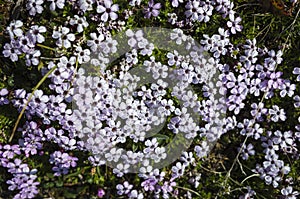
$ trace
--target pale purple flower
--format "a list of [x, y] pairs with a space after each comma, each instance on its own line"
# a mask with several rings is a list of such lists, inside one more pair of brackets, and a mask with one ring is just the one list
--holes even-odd
[[174, 190], [173, 186], [174, 187], [176, 186], [176, 182], [172, 181], [175, 179], [171, 179], [170, 181], [165, 181], [161, 188], [162, 192], [163, 190], [163, 195], [165, 198], [169, 198], [170, 197], [168, 193], [172, 193], [173, 195]]
[[25, 58], [26, 56], [26, 66], [30, 66], [32, 65], [37, 66], [39, 63], [39, 58], [41, 54], [42, 53], [38, 50], [34, 50], [32, 51], [27, 54], [26, 54]]
[[279, 151], [279, 146], [275, 144], [274, 143], [273, 141], [269, 139], [270, 140], [267, 140], [261, 144], [262, 146], [262, 147], [266, 148], [262, 151], [266, 154], [272, 155], [276, 153], [277, 153], [278, 149]]
[[31, 26], [31, 28], [29, 32], [29, 36], [28, 36], [32, 41], [34, 43], [43, 43], [45, 41], [45, 37], [40, 33], [45, 33], [47, 31], [46, 28], [47, 27], [41, 26], [33, 25], [35, 26]]
[[153, 0], [149, 0], [147, 8], [144, 9], [145, 16], [143, 17], [146, 18], [151, 18], [151, 16], [156, 17], [159, 15], [160, 11], [159, 11], [161, 8], [161, 4], [159, 3], [154, 3], [154, 1]]
[[104, 22], [108, 21], [109, 17], [110, 17], [111, 20], [115, 20], [119, 17], [118, 16], [116, 13], [119, 9], [119, 8], [118, 4], [112, 4], [114, 3], [110, 0], [105, 0], [104, 3], [104, 5], [98, 5], [97, 8], [97, 13], [102, 13], [101, 18], [102, 21]]
[[71, 24], [69, 25], [76, 26], [77, 26], [77, 32], [81, 33], [82, 31], [83, 33], [84, 28], [88, 27], [89, 24], [88, 23], [85, 16], [81, 17], [77, 16], [79, 15], [74, 15], [74, 18], [71, 19], [69, 23]]
[[117, 40], [113, 40], [112, 38], [109, 38], [107, 39], [100, 44], [102, 50], [105, 54], [114, 53], [117, 51], [117, 47], [118, 43]]
[[19, 20], [15, 20], [17, 21], [12, 21], [6, 29], [8, 33], [10, 36], [11, 41], [13, 38], [14, 40], [15, 35], [17, 37], [21, 37], [23, 34], [23, 30], [21, 29], [23, 25], [23, 22]]
[[283, 73], [279, 71], [280, 72], [275, 72], [271, 73], [269, 77], [271, 79], [268, 82], [268, 87], [271, 88], [278, 89], [281, 85], [282, 87], [283, 80], [279, 77], [281, 77]]
[[35, 45], [34, 44], [29, 38], [28, 36], [22, 36], [16, 41], [18, 42], [17, 45], [19, 45], [21, 50], [23, 51], [21, 52], [27, 53], [34, 48]]
[[172, 6], [174, 7], [178, 7], [179, 5], [179, 3], [183, 3], [183, 0], [171, 0], [172, 2]]
[[176, 23], [178, 18], [176, 13], [168, 13], [168, 18], [169, 16], [168, 22], [172, 24], [173, 25]]
[[124, 164], [120, 163], [113, 169], [113, 173], [116, 174], [117, 177], [121, 177], [125, 174], [129, 172], [129, 164]]
[[264, 107], [264, 103], [260, 102], [259, 104], [255, 103], [251, 104], [251, 108], [252, 108], [251, 112], [250, 112], [252, 116], [256, 118], [256, 120], [261, 121], [263, 121], [264, 120], [263, 115], [265, 115], [266, 114], [268, 110], [265, 108]]
[[223, 13], [227, 13], [225, 12], [229, 9], [227, 8], [230, 7], [230, 1], [228, 0], [216, 0], [216, 6], [215, 8], [218, 12]]
[[139, 43], [143, 41], [145, 38], [143, 37], [143, 33], [144, 34], [142, 30], [139, 30], [135, 32], [130, 29], [128, 29], [127, 31], [126, 29], [126, 33], [125, 31], [127, 37], [129, 38], [127, 43], [128, 43], [129, 46], [133, 48], [140, 48], [142, 47]]
[[239, 17], [235, 17], [234, 15], [229, 15], [230, 21], [227, 22], [228, 29], [229, 27], [232, 34], [236, 34], [238, 32], [242, 31], [242, 25], [241, 27], [240, 22], [243, 20]]
[[21, 153], [19, 146], [20, 145], [10, 145], [6, 144], [8, 145], [4, 145], [2, 151], [5, 151], [2, 153], [2, 157], [4, 158], [11, 159], [13, 158], [15, 154], [20, 155]]
[[33, 198], [38, 194], [38, 190], [37, 185], [41, 184], [38, 182], [34, 182], [34, 180], [38, 177], [32, 173], [36, 173], [31, 171], [30, 171], [28, 167], [22, 169], [22, 172], [15, 174], [13, 178], [12, 179], [7, 181], [7, 185], [11, 185], [7, 188], [12, 191], [17, 189], [19, 192], [12, 198], [17, 199]]
[[17, 48], [15, 48], [15, 41], [11, 41], [10, 45], [9, 43], [7, 43], [4, 45], [4, 49], [2, 53], [3, 53], [4, 57], [8, 57], [12, 60], [11, 61], [15, 62], [18, 61], [18, 55], [22, 54], [22, 52]]
[[53, 31], [52, 37], [55, 39], [57, 39], [56, 44], [59, 47], [70, 48], [72, 46], [71, 42], [75, 40], [75, 35], [72, 33], [70, 33], [70, 29], [66, 27], [60, 27], [58, 31]]
[[243, 45], [243, 47], [245, 50], [246, 51], [250, 51], [248, 50], [253, 51], [257, 51], [258, 49], [256, 45], [257, 41], [256, 42], [256, 38], [255, 38], [252, 40], [247, 39], [246, 41], [246, 44]]
[[180, 117], [173, 117], [172, 119], [171, 117], [169, 124], [167, 125], [168, 129], [172, 130], [173, 133], [176, 134], [179, 132], [180, 121]]
[[134, 49], [130, 52], [128, 52], [124, 55], [126, 56], [126, 61], [128, 64], [132, 64], [134, 65], [138, 63], [138, 58], [137, 51], [138, 50]]
[[285, 121], [286, 119], [286, 117], [284, 109], [280, 109], [277, 105], [273, 105], [272, 108], [273, 109], [269, 109], [269, 113], [271, 117], [271, 120], [275, 122], [278, 122], [279, 118], [281, 121]]
[[128, 195], [129, 198], [144, 199], [145, 198], [143, 194], [144, 193], [139, 192], [136, 190], [132, 190]]
[[262, 86], [261, 85], [261, 79], [257, 78], [255, 79], [253, 79], [251, 80], [250, 91], [251, 94], [254, 94], [254, 96], [259, 96], [261, 91]]
[[118, 184], [116, 187], [117, 191], [118, 189], [117, 193], [118, 195], [122, 195], [130, 193], [130, 192], [133, 187], [133, 185], [129, 184], [128, 181], [126, 181], [122, 184]]
[[59, 176], [63, 174], [65, 174], [64, 175], [68, 173], [70, 168], [72, 167], [76, 167], [78, 159], [77, 157], [73, 157], [66, 153], [63, 153], [59, 151], [56, 151], [50, 155], [50, 156], [49, 162], [55, 166], [51, 169], [55, 172], [54, 174], [55, 176]]
[[101, 33], [98, 37], [97, 34], [93, 32], [94, 33], [90, 33], [91, 40], [87, 40], [87, 44], [90, 48], [92, 52], [96, 52], [100, 47], [101, 42], [104, 40], [104, 35], [102, 34]]
[[[9, 104], [9, 101], [6, 97], [9, 92], [8, 91], [6, 88], [2, 88], [4, 89], [0, 89], [0, 106], [5, 104]], [[1, 149], [1, 144], [0, 146], [0, 151]]]
[[185, 14], [187, 18], [191, 18], [192, 21], [195, 21], [199, 19], [199, 15], [204, 13], [204, 11], [202, 7], [200, 7], [200, 1], [192, 0], [194, 1], [188, 1], [188, 2], [185, 7], [186, 9], [185, 13], [183, 14]]
[[28, 105], [34, 107], [38, 108], [36, 107], [39, 105], [43, 105], [44, 107], [45, 103], [47, 103], [49, 101], [49, 97], [47, 95], [46, 96], [42, 90], [36, 90], [33, 95], [32, 99], [29, 103]]
[[177, 65], [175, 66], [180, 66], [181, 62], [183, 59], [181, 55], [179, 55], [179, 54], [175, 49], [173, 53], [169, 52], [167, 54], [167, 58], [169, 59], [168, 61], [168, 65], [170, 66]]
[[162, 159], [165, 159], [167, 157], [166, 150], [164, 147], [158, 147], [154, 150], [154, 154], [150, 157], [157, 163]]
[[274, 144], [277, 144], [281, 146], [281, 148], [285, 148], [289, 146], [292, 146], [294, 143], [293, 137], [293, 133], [290, 131], [286, 131], [283, 133], [280, 131], [278, 130], [274, 132], [274, 136], [272, 140], [273, 140]]
[[[244, 145], [242, 149], [242, 150], [241, 154], [242, 152], [242, 159], [244, 160], [248, 160], [249, 156], [250, 155], [254, 155], [255, 153], [254, 147], [251, 143], [247, 145]], [[240, 148], [237, 149], [240, 150]]]
[[149, 153], [154, 151], [156, 147], [157, 148], [158, 147], [158, 143], [156, 138], [151, 139], [153, 140], [147, 140], [145, 143], [145, 145], [148, 147], [144, 149], [144, 153]]
[[289, 199], [297, 199], [297, 197], [299, 194], [299, 192], [297, 191], [293, 191], [293, 187], [292, 186], [288, 186], [286, 187], [281, 189], [281, 194], [282, 194], [284, 198]]
[[41, 14], [44, 9], [42, 6], [42, 5], [44, 2], [44, 0], [28, 0], [27, 4], [26, 5], [27, 10], [29, 10], [29, 14], [33, 16], [34, 16], [38, 13]]
[[254, 198], [252, 197], [257, 194], [256, 193], [255, 191], [251, 189], [252, 188], [248, 186], [247, 189], [247, 193], [246, 193], [238, 198], [239, 199], [249, 199]]
[[78, 46], [75, 50], [75, 52], [76, 50], [75, 55], [77, 55], [78, 63], [80, 64], [88, 62], [90, 59], [90, 55], [91, 53], [89, 49], [84, 49], [80, 46]]
[[207, 141], [203, 141], [200, 146], [198, 145], [195, 146], [194, 150], [196, 153], [196, 154], [199, 158], [203, 158], [203, 157], [207, 156], [210, 149], [208, 145], [208, 142]]
[[129, 5], [132, 6], [139, 6], [141, 4], [141, 0], [130, 0]]
[[191, 164], [195, 161], [195, 157], [194, 159], [193, 154], [192, 152], [183, 152], [182, 157], [181, 155], [180, 160], [184, 162], [183, 164], [186, 166], [187, 166]]
[[203, 13], [201, 13], [199, 14], [198, 21], [201, 21], [199, 22], [204, 21], [206, 23], [210, 20], [210, 16], [212, 16], [212, 12], [214, 8], [212, 5], [206, 4], [201, 8], [203, 9]]
[[176, 28], [175, 30], [174, 28], [170, 34], [170, 36], [171, 40], [175, 40], [176, 44], [180, 45], [187, 40], [187, 36], [185, 35], [181, 29]]
[[144, 39], [140, 42], [139, 41], [139, 45], [143, 43], [143, 45], [145, 45], [140, 52], [140, 54], [144, 56], [146, 55], [151, 56], [154, 49], [154, 44], [152, 43], [143, 42], [143, 41], [147, 41], [148, 40]]
[[158, 182], [157, 180], [153, 178], [150, 178], [146, 180], [141, 183], [141, 185], [145, 191], [153, 191], [155, 190], [155, 186]]
[[268, 53], [269, 57], [265, 59], [265, 63], [272, 69], [275, 69], [276, 65], [276, 64], [280, 64], [282, 61], [283, 60], [281, 56], [283, 55], [283, 53], [280, 49], [276, 54], [274, 50], [270, 50]]
[[[78, 2], [80, 9], [84, 12], [93, 10], [93, 4], [96, 2], [93, 0], [79, 0]], [[74, 0], [72, 1], [75, 2]]]
[[295, 67], [293, 71], [293, 74], [298, 75], [297, 77], [297, 81], [300, 81], [300, 68], [299, 67]]
[[245, 107], [245, 103], [241, 102], [243, 101], [238, 101], [232, 100], [234, 101], [229, 101], [227, 102], [228, 106], [228, 110], [230, 111], [234, 111], [235, 116], [236, 115], [240, 113], [241, 112], [239, 111]]
[[253, 64], [255, 64], [258, 58], [257, 59], [258, 53], [256, 50], [248, 50], [246, 51], [245, 52], [245, 56], [243, 55], [244, 56], [240, 56], [240, 61], [245, 63], [246, 68], [247, 67], [249, 67]]
[[295, 84], [291, 84], [289, 80], [285, 80], [283, 84], [279, 86], [279, 87], [281, 91], [280, 90], [280, 95], [281, 97], [285, 97], [287, 95], [290, 97], [292, 97], [294, 94], [295, 89], [296, 91], [296, 86]]
[[173, 166], [171, 170], [172, 170], [172, 178], [177, 178], [183, 175], [184, 175], [185, 170], [186, 166], [182, 163], [181, 162], [177, 162], [175, 166]]
[[60, 9], [63, 9], [65, 5], [65, 0], [46, 0], [52, 3], [50, 5], [50, 10], [54, 11], [56, 8], [56, 7]]
[[298, 95], [297, 95], [292, 99], [296, 102], [294, 102], [294, 106], [295, 108], [299, 108], [300, 106], [300, 96]]

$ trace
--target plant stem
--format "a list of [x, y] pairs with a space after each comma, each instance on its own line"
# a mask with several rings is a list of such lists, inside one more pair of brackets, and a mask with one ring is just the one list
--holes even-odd
[[32, 90], [31, 94], [28, 99], [25, 105], [22, 109], [18, 117], [14, 127], [11, 135], [8, 142], [11, 142], [14, 136], [15, 132], [17, 129], [19, 123], [28, 105], [34, 94], [34, 93], [48, 77], [57, 67], [58, 66], [55, 66], [50, 70], [45, 75], [38, 83], [33, 89], [33, 92]]
[[57, 50], [53, 48], [40, 44], [37, 44], [37, 46], [43, 48], [57, 52]]
[[260, 175], [256, 173], [254, 174], [253, 174], [245, 178], [241, 183], [242, 184], [247, 180], [250, 178], [255, 177], [261, 176]]
[[185, 187], [178, 186], [174, 186], [174, 187], [188, 191], [193, 193], [197, 195], [198, 196], [202, 196], [197, 192], [195, 191]]

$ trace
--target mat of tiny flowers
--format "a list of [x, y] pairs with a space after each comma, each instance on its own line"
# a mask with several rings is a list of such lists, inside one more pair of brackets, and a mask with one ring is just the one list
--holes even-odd
[[[299, 14], [300, 10], [297, 0], [281, 1], [285, 10], [289, 9], [291, 13], [287, 15], [270, 1], [243, 0], [82, 0], [1, 0], [1, 5], [12, 5], [6, 12], [11, 13], [6, 25], [1, 31], [0, 94], [0, 197], [17, 199], [34, 198], [227, 198], [249, 199], [254, 198], [282, 198], [295, 199], [300, 197], [299, 175], [300, 167], [299, 155], [300, 145], [300, 42], [299, 38], [300, 26]], [[128, 168], [146, 157], [156, 162], [166, 158], [168, 150], [163, 146], [169, 143], [182, 130], [186, 139], [194, 140], [175, 162], [161, 169], [153, 168], [150, 163], [142, 166], [137, 174], [130, 173]], [[132, 29], [151, 26], [171, 29], [170, 41], [183, 46], [190, 53], [183, 55], [175, 50], [168, 51], [160, 49], [144, 37], [145, 32]], [[111, 65], [106, 55], [117, 53], [119, 45], [114, 36], [123, 31], [126, 36], [126, 43], [132, 48]], [[136, 88], [140, 77], [127, 72], [138, 65], [142, 66], [156, 82]], [[159, 133], [151, 138], [144, 135], [152, 123], [157, 126], [165, 122], [161, 116], [166, 117], [168, 121]], [[204, 83], [211, 77], [203, 76], [203, 66], [213, 74], [218, 74], [214, 85]], [[83, 65], [91, 63], [94, 76], [86, 77]], [[116, 161], [120, 158], [125, 160], [112, 169], [104, 164], [108, 161]], [[190, 107], [200, 120], [199, 124], [193, 121], [187, 111]], [[109, 141], [127, 149], [126, 155], [116, 148], [110, 148]], [[172, 89], [165, 79], [170, 77], [176, 78], [177, 83]], [[213, 110], [217, 107], [225, 117], [218, 122], [219, 113]], [[126, 125], [121, 124], [117, 117], [126, 120]], [[223, 124], [213, 130], [212, 123]], [[216, 103], [213, 95], [222, 95]], [[209, 143], [218, 140], [211, 150]], [[179, 107], [178, 100], [183, 101], [183, 106]], [[185, 88], [192, 86], [194, 92]], [[210, 55], [208, 60], [202, 55]], [[93, 56], [100, 50], [99, 56]], [[196, 46], [194, 40], [201, 44]]]

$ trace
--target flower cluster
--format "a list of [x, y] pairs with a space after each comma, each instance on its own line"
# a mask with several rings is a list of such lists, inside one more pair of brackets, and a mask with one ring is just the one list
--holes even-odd
[[29, 198], [34, 198], [38, 193], [38, 187], [37, 187], [40, 183], [35, 181], [37, 178], [37, 174], [36, 176], [37, 170], [35, 169], [30, 169], [28, 165], [28, 164], [21, 162], [23, 161], [17, 157], [21, 155], [22, 151], [19, 146], [20, 145], [10, 145], [6, 144], [8, 145], [0, 145], [0, 165], [3, 167], [7, 168], [7, 170], [11, 175], [12, 173], [12, 178], [9, 180], [7, 180], [7, 184], [9, 185], [8, 189], [11, 191], [17, 190], [17, 194], [12, 198], [16, 199]]
[[[300, 122], [299, 110], [300, 104], [299, 89], [300, 67], [291, 68], [291, 75], [280, 67], [284, 62], [284, 49], [266, 48], [255, 38], [240, 38], [244, 29], [242, 18], [234, 8], [234, 3], [229, 0], [169, 0], [165, 2], [156, 0], [132, 0], [125, 2], [106, 0], [29, 0], [25, 3], [28, 19], [15, 19], [6, 28], [7, 40], [1, 52], [8, 61], [19, 63], [16, 67], [26, 66], [24, 70], [38, 69], [44, 77], [32, 91], [8, 86], [0, 89], [0, 108], [14, 108], [25, 116], [22, 128], [18, 128], [12, 144], [0, 144], [0, 165], [13, 177], [6, 182], [9, 190], [15, 193], [14, 198], [33, 198], [39, 193], [38, 186], [44, 178], [38, 175], [34, 162], [38, 158], [45, 157], [56, 179], [66, 175], [79, 165], [85, 168], [98, 168], [97, 174], [91, 172], [91, 180], [87, 183], [102, 183], [94, 195], [101, 197], [110, 192], [106, 187], [112, 185], [104, 180], [113, 179], [115, 193], [112, 197], [143, 198], [169, 198], [178, 197], [193, 198], [206, 185], [200, 172], [209, 153], [222, 136], [232, 137], [231, 142], [239, 142], [234, 163], [238, 162], [243, 173], [242, 164], [256, 160], [255, 165], [248, 172], [260, 177], [263, 183], [276, 189], [277, 198], [295, 198], [300, 194], [294, 186], [293, 164], [299, 160]], [[170, 29], [166, 32], [159, 29], [134, 29], [142, 24], [157, 23], [164, 21]], [[246, 189], [238, 198], [250, 198], [259, 193], [251, 186], [236, 189]], [[214, 23], [217, 18], [224, 25], [206, 33], [206, 27]], [[105, 164], [113, 168], [105, 168], [110, 176], [100, 174]], [[225, 187], [233, 167], [225, 175]], [[47, 13], [46, 20], [36, 20]], [[164, 160], [171, 164], [160, 167]], [[191, 31], [197, 40], [188, 35]]]
[[54, 164], [54, 165], [52, 169], [54, 171], [54, 175], [57, 176], [64, 175], [68, 173], [70, 167], [76, 167], [77, 163], [75, 162], [79, 159], [77, 157], [73, 157], [66, 153], [63, 153], [59, 151], [56, 151], [50, 155], [49, 163]]

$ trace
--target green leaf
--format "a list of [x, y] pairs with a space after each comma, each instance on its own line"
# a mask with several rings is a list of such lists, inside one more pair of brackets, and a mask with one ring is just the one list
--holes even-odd
[[64, 183], [63, 180], [57, 180], [56, 183], [57, 188], [58, 187], [62, 187]]
[[38, 70], [40, 71], [43, 67], [44, 66], [43, 62], [40, 62], [38, 66]]
[[137, 144], [133, 144], [132, 146], [132, 150], [133, 152], [137, 151], [138, 147], [138, 145]]
[[158, 141], [163, 140], [167, 140], [170, 138], [168, 136], [161, 134], [157, 134], [154, 136], [153, 137], [157, 138]]
[[54, 183], [53, 182], [49, 182], [44, 184], [44, 188], [46, 188], [46, 189], [54, 187]]
[[64, 193], [65, 198], [77, 198], [77, 193], [73, 193], [69, 192], [70, 191], [66, 189], [65, 188]]
[[9, 86], [12, 87], [14, 86], [14, 76], [10, 76], [8, 79], [8, 81], [7, 81]]

